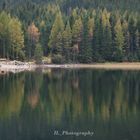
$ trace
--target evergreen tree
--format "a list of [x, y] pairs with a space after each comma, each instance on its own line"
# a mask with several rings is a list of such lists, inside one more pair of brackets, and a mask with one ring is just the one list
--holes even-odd
[[41, 64], [42, 62], [43, 56], [43, 52], [42, 48], [40, 44], [36, 44], [35, 51], [35, 53], [34, 57], [37, 64]]
[[97, 62], [98, 61], [102, 61], [103, 60], [101, 55], [102, 49], [101, 50], [102, 45], [101, 47], [102, 37], [102, 29], [101, 31], [102, 28], [100, 16], [100, 12], [96, 15], [95, 20], [95, 26], [94, 30], [93, 45], [93, 61]]
[[68, 21], [66, 25], [65, 31], [63, 33], [63, 41], [64, 51], [64, 55], [63, 53], [66, 62], [69, 63], [72, 61], [72, 33], [69, 21]]
[[[24, 57], [24, 50], [26, 55], [26, 58], [30, 59], [34, 57], [35, 50], [36, 44], [40, 43], [43, 50], [43, 54], [46, 56], [51, 56], [52, 62], [61, 63], [75, 63], [79, 62], [84, 63], [100, 62], [111, 61], [136, 61], [140, 59], [139, 50], [140, 17], [138, 11], [138, 7], [139, 3], [138, 0], [133, 0], [133, 5], [129, 4], [132, 2], [127, 3], [125, 0], [120, 1], [112, 0], [110, 3], [110, 0], [93, 0], [95, 1], [89, 0], [50, 0], [45, 1], [43, 0], [25, 0], [23, 3], [23, 0], [1, 0], [0, 7], [0, 57], [4, 57], [12, 59], [20, 58], [20, 59]], [[116, 11], [116, 5], [120, 7]], [[10, 7], [11, 3], [13, 5]], [[126, 6], [128, 8], [125, 10]]]
[[102, 27], [101, 29], [102, 35], [101, 39], [102, 38], [101, 44], [100, 48], [101, 46], [101, 54], [103, 58], [103, 59], [108, 61], [113, 60], [112, 56], [113, 54], [112, 39], [112, 35], [110, 21], [110, 14], [106, 9], [102, 12], [101, 19], [101, 25], [102, 23], [101, 27]]
[[128, 28], [130, 35], [130, 58], [129, 58], [131, 61], [137, 59], [136, 56], [137, 58], [136, 54], [136, 50], [135, 39], [135, 34], [137, 29], [136, 28], [136, 21], [134, 16], [130, 15], [130, 16], [128, 20]]
[[9, 40], [10, 42], [9, 37], [9, 28], [10, 30], [9, 24], [10, 20], [12, 20], [9, 14], [8, 16], [5, 12], [1, 12], [3, 13], [0, 13], [0, 56], [4, 58], [5, 57], [9, 58], [7, 57], [9, 57], [9, 52], [10, 48], [9, 50], [9, 42], [10, 44]]
[[140, 61], [140, 34], [138, 30], [136, 30], [135, 35], [135, 44], [136, 48], [137, 52], [136, 50], [137, 54], [137, 55]]
[[23, 50], [24, 46], [24, 36], [23, 34], [21, 22], [17, 19], [15, 18], [11, 18], [11, 16], [6, 14], [7, 13], [3, 12], [0, 15], [0, 55], [1, 57], [5, 57], [13, 59], [17, 58], [24, 59], [24, 54]]
[[72, 32], [72, 36], [73, 50], [73, 55], [74, 59], [72, 60], [75, 60], [77, 62], [78, 61], [79, 47], [80, 43], [82, 40], [83, 26], [82, 21], [80, 16], [77, 20], [76, 19], [74, 25], [73, 23]]
[[90, 62], [91, 63], [93, 59], [92, 55], [93, 57], [93, 50], [94, 52], [93, 48], [93, 44], [94, 30], [95, 26], [94, 22], [94, 18], [92, 17], [90, 18], [89, 18], [87, 23], [88, 33], [88, 40], [87, 53], [87, 62]]
[[88, 17], [87, 13], [85, 16], [84, 14], [83, 20], [83, 24], [84, 28], [83, 29], [82, 40], [80, 46], [79, 58], [79, 62], [86, 63], [91, 63], [92, 61], [92, 43], [93, 35], [94, 19], [89, 17]]
[[115, 59], [118, 61], [122, 61], [123, 55], [124, 40], [124, 36], [122, 28], [122, 25], [120, 19], [118, 19], [116, 24], [114, 28], [115, 34], [115, 41], [116, 53], [115, 51], [116, 54]]
[[60, 10], [56, 16], [54, 23], [52, 27], [51, 33], [49, 39], [49, 46], [51, 50], [51, 56], [54, 57], [56, 57], [54, 56], [59, 54], [62, 58], [63, 45], [62, 47], [62, 34], [64, 30], [64, 25], [62, 17]]
[[36, 45], [39, 41], [40, 33], [38, 29], [35, 25], [34, 23], [34, 22], [30, 24], [32, 25], [29, 25], [27, 30], [28, 38], [28, 42], [26, 48], [27, 48], [27, 52], [26, 52], [29, 59], [31, 59], [34, 55], [35, 47]]
[[83, 28], [83, 24], [80, 16], [77, 20], [76, 18], [74, 25], [73, 23], [72, 31], [72, 35], [73, 43], [75, 44], [79, 44], [81, 42], [82, 38]]
[[11, 55], [10, 53], [11, 58], [16, 59], [14, 58], [18, 58], [25, 59], [25, 55], [23, 51], [24, 47], [24, 37], [22, 29], [22, 26], [19, 20], [17, 19], [13, 19], [9, 24], [11, 25], [9, 25], [10, 27], [10, 32], [9, 30], [10, 36], [10, 42], [11, 50], [10, 48]]
[[[42, 46], [44, 54], [47, 54], [48, 52], [47, 42], [48, 44], [47, 40], [48, 41], [47, 28], [44, 20], [43, 20], [39, 23], [40, 37], [40, 42]], [[47, 36], [47, 39], [46, 38]]]

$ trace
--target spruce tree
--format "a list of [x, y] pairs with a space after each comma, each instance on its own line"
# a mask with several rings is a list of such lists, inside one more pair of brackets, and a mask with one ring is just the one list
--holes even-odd
[[83, 26], [83, 24], [80, 16], [77, 20], [76, 19], [72, 27], [72, 36], [73, 50], [73, 55], [74, 59], [72, 60], [75, 60], [77, 63], [78, 59], [79, 49], [80, 43], [82, 40]]
[[9, 59], [9, 58], [12, 59], [18, 59], [16, 58], [24, 59], [24, 55], [25, 56], [23, 51], [24, 47], [24, 35], [22, 29], [22, 25], [20, 21], [16, 18], [13, 18], [9, 15], [4, 12], [0, 13], [0, 57], [5, 57]]
[[63, 45], [62, 44], [62, 34], [64, 30], [64, 25], [61, 13], [61, 11], [59, 11], [58, 14], [57, 14], [53, 25], [52, 28], [49, 39], [49, 44], [48, 44], [51, 50], [51, 56], [56, 58], [55, 55], [59, 55], [57, 54], [61, 55], [62, 58]]
[[66, 25], [65, 31], [63, 33], [63, 41], [64, 51], [64, 55], [63, 53], [65, 60], [65, 62], [70, 63], [72, 60], [72, 33], [69, 21], [68, 21]]
[[138, 30], [136, 30], [135, 35], [135, 43], [137, 55], [140, 61], [140, 34]]
[[91, 63], [92, 61], [92, 45], [93, 33], [94, 19], [89, 17], [87, 16], [89, 15], [85, 15], [83, 19], [83, 24], [84, 28], [83, 29], [82, 40], [80, 46], [79, 58], [79, 62], [84, 63]]
[[102, 37], [102, 29], [101, 31], [102, 28], [100, 16], [100, 13], [98, 13], [95, 18], [95, 26], [94, 30], [93, 43], [93, 61], [97, 61], [95, 62], [100, 61], [102, 61], [102, 57], [101, 55], [102, 49], [101, 50], [102, 45], [101, 47]]
[[10, 43], [9, 45], [11, 46], [9, 50], [9, 52], [10, 58], [14, 59], [18, 59], [17, 58], [24, 60], [22, 59], [25, 59], [25, 55], [23, 51], [24, 47], [24, 34], [23, 34], [21, 22], [17, 19], [16, 20], [15, 18], [11, 20], [9, 24], [10, 28], [9, 33], [10, 39]]
[[122, 28], [122, 25], [120, 19], [118, 19], [116, 24], [114, 28], [115, 34], [115, 41], [116, 53], [115, 51], [116, 56], [115, 57], [116, 61], [122, 61], [123, 55], [123, 54], [124, 40], [125, 42], [124, 37], [124, 36]]
[[123, 50], [124, 56], [123, 60], [125, 61], [129, 60], [130, 52], [130, 34], [128, 28], [128, 22], [125, 20], [124, 19], [122, 26], [123, 31], [124, 35], [124, 46]]
[[0, 56], [4, 58], [4, 57], [8, 57], [9, 55], [9, 53], [10, 49], [8, 49], [9, 45], [9, 31], [10, 27], [9, 26], [9, 22], [12, 20], [9, 14], [8, 16], [6, 12], [1, 12], [0, 15]]
[[102, 32], [102, 36], [101, 49], [102, 47], [101, 52], [101, 54], [104, 60], [108, 61], [112, 60], [113, 51], [112, 42], [112, 34], [111, 30], [110, 17], [110, 13], [105, 9], [102, 13], [101, 17], [102, 29], [101, 27]]
[[36, 26], [34, 22], [32, 22], [28, 27], [27, 32], [28, 38], [28, 42], [27, 40], [28, 44], [27, 46], [26, 46], [28, 58], [31, 59], [34, 55], [35, 47], [36, 45], [39, 41], [40, 34], [39, 30]]
[[93, 16], [92, 18], [91, 16], [88, 20], [87, 24], [88, 32], [88, 40], [87, 53], [87, 62], [90, 62], [91, 63], [93, 59], [93, 50], [94, 52], [93, 47], [93, 43], [94, 31], [95, 25]]
[[135, 38], [135, 34], [137, 29], [136, 28], [136, 22], [138, 21], [136, 21], [134, 16], [130, 15], [128, 22], [128, 27], [130, 35], [130, 55], [131, 53], [130, 57], [131, 55], [130, 59], [131, 61], [135, 59], [136, 58], [137, 60], [136, 55], [136, 51]]
[[36, 63], [37, 64], [41, 64], [42, 63], [43, 55], [43, 51], [41, 46], [38, 42], [38, 44], [36, 44], [35, 51], [35, 55], [34, 56]]

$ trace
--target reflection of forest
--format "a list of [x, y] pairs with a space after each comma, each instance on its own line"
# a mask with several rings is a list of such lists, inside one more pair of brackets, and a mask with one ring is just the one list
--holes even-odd
[[15, 75], [11, 74], [7, 74], [9, 75], [0, 76], [0, 119], [5, 119], [3, 118], [11, 117], [14, 113], [18, 114], [20, 111], [22, 104], [24, 92], [24, 74], [19, 74]]
[[69, 118], [71, 122], [80, 119], [88, 118], [91, 119], [96, 118], [100, 119], [107, 120], [111, 119], [111, 117], [116, 118], [125, 118], [131, 115], [136, 115], [139, 113], [140, 93], [140, 83], [138, 79], [140, 78], [140, 72], [106, 71], [102, 71], [80, 70], [76, 70], [72, 71], [72, 70], [67, 71], [63, 70], [62, 71], [58, 70], [53, 70], [50, 76], [50, 80], [48, 86], [48, 93], [47, 97], [46, 108], [50, 111], [46, 111], [50, 121], [60, 122], [64, 118]]
[[140, 83], [138, 79], [140, 78], [140, 72], [130, 71], [122, 71], [82, 70], [71, 70], [54, 69], [50, 70], [47, 70], [42, 73], [39, 69], [37, 72], [24, 73], [12, 75], [13, 74], [2, 76], [0, 78], [0, 118], [9, 117], [13, 114], [17, 114], [21, 113], [21, 115], [26, 116], [27, 110], [32, 119], [34, 116], [41, 116], [46, 119], [49, 124], [58, 124], [64, 121], [70, 122], [74, 122], [78, 120], [89, 119], [89, 120], [97, 118], [106, 121], [112, 118], [120, 119], [123, 118], [125, 119], [130, 116], [137, 116], [139, 112], [140, 98]]

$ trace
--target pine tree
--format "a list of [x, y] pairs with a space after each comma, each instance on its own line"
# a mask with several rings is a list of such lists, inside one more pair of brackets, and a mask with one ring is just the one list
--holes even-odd
[[74, 59], [72, 60], [75, 60], [77, 63], [78, 59], [77, 61], [79, 52], [79, 47], [80, 43], [82, 40], [83, 26], [81, 18], [80, 17], [76, 20], [75, 21], [74, 25], [73, 23], [72, 32], [72, 36], [73, 50], [73, 55]]
[[63, 56], [64, 54], [65, 60], [68, 64], [69, 63], [72, 61], [72, 33], [69, 21], [68, 21], [64, 32], [63, 33], [63, 40], [64, 52]]
[[[40, 41], [43, 51], [44, 55], [52, 56], [53, 60], [58, 63], [62, 63], [66, 62], [71, 63], [72, 61], [76, 63], [78, 62], [87, 63], [99, 61], [101, 62], [118, 60], [119, 61], [133, 61], [139, 59], [139, 41], [138, 37], [140, 32], [140, 17], [138, 13], [139, 12], [129, 11], [133, 5], [129, 4], [129, 8], [124, 12], [119, 9], [117, 11], [111, 6], [117, 3], [124, 10], [122, 7], [126, 7], [124, 1], [118, 2], [114, 2], [114, 0], [110, 3], [109, 0], [102, 1], [94, 0], [96, 1], [88, 0], [76, 0], [52, 0], [51, 2], [55, 1], [58, 5], [50, 3], [48, 0], [42, 4], [36, 3], [38, 0], [31, 1], [27, 0], [21, 5], [17, 4], [13, 4], [16, 0], [3, 0], [0, 6], [0, 57], [5, 57], [13, 59], [17, 58], [22, 58], [24, 55], [24, 50], [27, 58], [33, 58], [36, 44]], [[100, 7], [106, 3], [104, 10]], [[134, 0], [133, 0], [133, 4], [136, 1], [138, 6], [138, 0]], [[11, 1], [12, 3], [12, 7], [10, 7]], [[136, 6], [134, 10], [138, 10]], [[18, 1], [22, 2], [22, 0], [17, 0]], [[11, 17], [9, 14], [6, 13], [11, 13]], [[109, 8], [109, 11], [105, 10]], [[67, 20], [70, 23], [66, 23]], [[15, 21], [15, 25], [13, 24]]]
[[40, 40], [43, 50], [44, 54], [48, 53], [48, 52], [47, 48], [48, 50], [47, 45], [48, 41], [47, 43], [48, 39], [46, 39], [46, 35], [48, 38], [47, 34], [47, 30], [46, 25], [44, 20], [42, 20], [39, 24], [40, 36]]
[[51, 33], [49, 39], [49, 47], [53, 50], [55, 50], [55, 47], [58, 47], [56, 45], [56, 41], [54, 40], [58, 37], [56, 36], [60, 33], [61, 35], [64, 29], [64, 25], [62, 17], [60, 10], [59, 12], [56, 16], [54, 23], [52, 27]]
[[116, 54], [116, 58], [115, 56], [116, 60], [117, 61], [122, 61], [123, 55], [124, 40], [124, 36], [122, 28], [122, 25], [120, 19], [118, 19], [116, 24], [114, 28], [115, 34], [115, 40]]
[[[129, 58], [131, 54], [130, 48], [131, 48], [130, 38], [130, 34], [128, 30], [125, 35], [125, 44], [124, 53], [126, 60], [130, 61], [129, 60]], [[124, 60], [125, 60], [125, 59], [124, 58]]]
[[23, 34], [21, 22], [16, 18], [10, 18], [12, 17], [4, 12], [3, 12], [1, 13], [0, 14], [0, 55], [1, 57], [5, 57], [13, 59], [17, 58], [24, 59], [24, 54], [23, 50], [24, 46], [24, 36]]
[[102, 32], [101, 28], [102, 30], [101, 18], [100, 20], [101, 14], [100, 12], [96, 15], [95, 20], [95, 26], [94, 30], [93, 45], [93, 61], [102, 61], [103, 60], [101, 54], [102, 50], [101, 46], [102, 48], [102, 43], [101, 45], [102, 39]]
[[94, 19], [89, 17], [88, 17], [87, 13], [85, 16], [84, 14], [83, 20], [83, 24], [84, 28], [83, 29], [82, 40], [80, 46], [79, 58], [79, 62], [84, 63], [91, 63], [92, 61], [92, 52], [93, 54], [92, 49], [92, 45], [93, 33], [94, 23]]
[[75, 44], [80, 43], [80, 42], [82, 39], [83, 28], [83, 24], [81, 18], [80, 17], [76, 20], [75, 21], [74, 25], [73, 23], [72, 31], [72, 35], [73, 43]]
[[34, 55], [35, 47], [36, 45], [39, 41], [40, 34], [39, 29], [35, 26], [34, 21], [33, 24], [32, 22], [30, 26], [29, 24], [27, 31], [28, 37], [28, 43], [26, 47], [27, 47], [27, 54], [29, 59], [31, 59]]
[[135, 43], [137, 55], [140, 61], [140, 34], [138, 30], [136, 30], [135, 35]]
[[136, 56], [136, 52], [135, 39], [136, 25], [136, 21], [134, 16], [130, 15], [128, 22], [128, 27], [130, 35], [130, 57], [131, 55], [130, 59], [131, 61], [135, 59], [137, 59]]
[[103, 59], [108, 61], [112, 60], [113, 51], [112, 42], [112, 34], [111, 29], [110, 18], [110, 14], [106, 9], [102, 12], [101, 19], [101, 25], [102, 23], [101, 27], [102, 27], [101, 29], [102, 35], [101, 39], [102, 37], [101, 47], [100, 45], [101, 49], [101, 54], [103, 58]]
[[124, 35], [124, 46], [123, 50], [124, 56], [123, 60], [125, 61], [129, 60], [130, 52], [130, 34], [128, 28], [128, 22], [125, 20], [124, 19], [122, 26], [123, 31]]
[[37, 64], [41, 64], [42, 62], [43, 56], [43, 52], [42, 48], [40, 44], [36, 44], [35, 51], [35, 53], [34, 57]]
[[24, 45], [24, 37], [22, 29], [22, 26], [19, 20], [17, 19], [12, 19], [10, 23], [9, 22], [10, 29], [9, 34], [10, 32], [10, 47], [11, 45], [10, 52], [13, 54], [10, 54], [10, 57], [14, 59], [16, 58], [23, 59], [25, 58], [25, 55], [23, 51]]
[[57, 58], [54, 56], [59, 54], [62, 58], [63, 45], [62, 44], [62, 34], [64, 30], [64, 25], [61, 13], [61, 12], [60, 10], [56, 16], [54, 23], [52, 27], [51, 33], [49, 39], [49, 46], [51, 50], [51, 56], [55, 58]]
[[93, 42], [94, 30], [95, 26], [94, 19], [92, 16], [91, 18], [89, 18], [87, 23], [88, 33], [88, 41], [87, 52], [88, 58], [87, 56], [88, 60], [87, 58], [88, 61], [86, 62], [92, 62], [93, 58], [92, 55], [93, 57], [93, 50], [94, 52], [93, 47]]
[[9, 55], [9, 49], [10, 51], [9, 46], [10, 41], [9, 43], [10, 40], [9, 39], [9, 31], [10, 27], [9, 26], [9, 22], [12, 20], [9, 14], [8, 16], [7, 13], [3, 12], [1, 13], [0, 14], [0, 56], [3, 57], [7, 57], [8, 59]]

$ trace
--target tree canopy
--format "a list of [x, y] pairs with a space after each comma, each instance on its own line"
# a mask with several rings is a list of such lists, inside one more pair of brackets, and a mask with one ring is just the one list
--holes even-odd
[[140, 8], [138, 5], [140, 4], [139, 0], [124, 0], [120, 1], [112, 0], [93, 0], [38, 0], [1, 0], [0, 5], [0, 57], [6, 57], [12, 59], [17, 59], [17, 58], [30, 60], [35, 58], [35, 53], [36, 45], [40, 44], [44, 56], [51, 57], [53, 63], [90, 63], [94, 62], [115, 61], [140, 61], [140, 16], [139, 14]]

